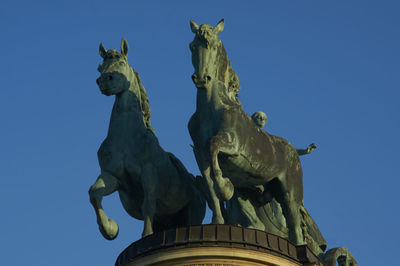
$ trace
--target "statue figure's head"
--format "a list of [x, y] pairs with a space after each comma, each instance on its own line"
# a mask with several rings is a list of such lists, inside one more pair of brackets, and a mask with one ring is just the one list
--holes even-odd
[[114, 94], [118, 94], [130, 88], [130, 80], [133, 78], [131, 69], [127, 61], [128, 45], [127, 41], [123, 38], [121, 42], [121, 53], [120, 53], [113, 49], [106, 50], [101, 42], [99, 49], [100, 56], [103, 58], [103, 62], [99, 65], [98, 70], [101, 75], [96, 81], [102, 93], [108, 96]]
[[267, 122], [267, 116], [264, 112], [260, 111], [256, 111], [252, 116], [252, 119], [256, 125], [257, 126], [261, 128], [263, 128]]

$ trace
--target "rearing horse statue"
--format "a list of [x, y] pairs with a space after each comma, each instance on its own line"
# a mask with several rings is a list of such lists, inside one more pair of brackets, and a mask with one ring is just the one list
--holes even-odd
[[165, 152], [159, 144], [158, 140], [150, 124], [150, 110], [147, 96], [138, 74], [127, 62], [128, 44], [126, 40], [122, 39], [120, 53], [113, 49], [107, 51], [101, 43], [99, 51], [103, 61], [97, 69], [102, 74], [96, 81], [103, 95], [116, 95], [107, 136], [98, 150], [98, 157], [101, 170], [101, 174], [89, 190], [90, 200], [95, 210], [100, 231], [106, 239], [111, 240], [118, 235], [118, 227], [114, 220], [108, 218], [102, 207], [102, 198], [114, 192], [118, 191], [124, 209], [133, 217], [144, 221], [143, 236], [173, 227], [201, 224], [205, 214], [205, 201], [195, 185], [195, 179], [172, 153]]
[[224, 29], [224, 20], [222, 20], [214, 27], [205, 23], [199, 27], [195, 22], [190, 21], [191, 29], [195, 36], [194, 40], [190, 43], [190, 49], [192, 53], [192, 63], [194, 67], [193, 81], [197, 89], [197, 97], [196, 110], [189, 122], [188, 127], [194, 146], [194, 153], [208, 191], [207, 199], [210, 207], [213, 212], [212, 222], [219, 224], [224, 223], [222, 202], [230, 199], [234, 192], [234, 188], [254, 189], [263, 185], [264, 198], [274, 197], [280, 204], [289, 230], [289, 239], [296, 245], [304, 244], [304, 238], [301, 227], [301, 218], [300, 209], [302, 205], [303, 195], [302, 170], [299, 158], [295, 148], [283, 141], [278, 140], [255, 125], [250, 117], [242, 108], [237, 96], [239, 89], [239, 80], [229, 61], [224, 47], [217, 34]]

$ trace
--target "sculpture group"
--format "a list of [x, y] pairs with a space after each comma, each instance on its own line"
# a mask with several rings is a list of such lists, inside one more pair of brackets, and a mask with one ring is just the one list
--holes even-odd
[[212, 223], [219, 224], [226, 223], [263, 230], [287, 238], [296, 245], [306, 244], [317, 254], [324, 254], [326, 243], [316, 224], [303, 205], [303, 193], [302, 170], [299, 156], [312, 152], [316, 147], [313, 143], [305, 149], [296, 149], [285, 139], [269, 134], [263, 129], [267, 118], [264, 112], [257, 112], [251, 117], [244, 111], [238, 98], [238, 93], [240, 89], [238, 76], [232, 67], [222, 43], [218, 36], [225, 26], [222, 19], [215, 27], [207, 24], [199, 26], [191, 20], [190, 26], [195, 38], [190, 44], [194, 71], [192, 79], [197, 91], [196, 111], [189, 120], [188, 127], [193, 143], [193, 151], [202, 176], [193, 177], [173, 154], [163, 150], [158, 141], [150, 122], [150, 110], [147, 96], [138, 74], [127, 62], [128, 42], [123, 38], [120, 52], [113, 49], [106, 50], [101, 43], [99, 51], [103, 61], [99, 66], [100, 77], [96, 80], [100, 90], [106, 96], [116, 95], [107, 136], [99, 148], [98, 155], [101, 173], [89, 190], [90, 200], [95, 210], [100, 231], [105, 238], [111, 240], [118, 235], [118, 225], [106, 216], [101, 203], [103, 197], [118, 191], [123, 207], [132, 217], [144, 221], [142, 237], [168, 228], [201, 224], [205, 214], [205, 201], [212, 212]]

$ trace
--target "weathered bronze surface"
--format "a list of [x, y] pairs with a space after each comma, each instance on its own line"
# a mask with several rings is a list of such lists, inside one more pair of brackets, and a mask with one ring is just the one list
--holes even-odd
[[[267, 116], [264, 112], [260, 111], [256, 111], [251, 117], [253, 121], [259, 128], [263, 129], [267, 122]], [[318, 147], [313, 143], [312, 143], [305, 149], [300, 149], [296, 148], [296, 152], [297, 152], [299, 156], [307, 154], [309, 154]], [[280, 141], [287, 141], [284, 139], [276, 136], [272, 136], [274, 137]], [[289, 145], [291, 144], [289, 143], [288, 143]]]
[[101, 74], [97, 81], [100, 91], [105, 95], [116, 95], [107, 136], [98, 150], [98, 157], [101, 170], [101, 174], [89, 190], [90, 200], [95, 210], [100, 231], [105, 238], [111, 240], [118, 235], [118, 227], [114, 220], [108, 218], [102, 207], [102, 198], [114, 192], [118, 191], [124, 209], [133, 217], [145, 221], [142, 236], [150, 235], [155, 231], [159, 231], [173, 227], [201, 224], [205, 214], [205, 201], [195, 186], [195, 179], [172, 153], [165, 152], [159, 144], [158, 140], [150, 124], [150, 110], [147, 96], [138, 74], [128, 63], [127, 59], [128, 47], [127, 41], [123, 38], [120, 53], [113, 49], [106, 50], [101, 43], [99, 51], [103, 61], [98, 68]]
[[192, 78], [197, 90], [197, 100], [196, 111], [191, 118], [188, 126], [194, 145], [195, 156], [209, 193], [208, 202], [213, 213], [212, 222], [216, 224], [221, 224], [225, 223], [220, 202], [230, 200], [234, 193], [234, 187], [252, 190], [252, 194], [257, 194], [257, 188], [263, 186], [264, 188], [259, 198], [263, 198], [267, 201], [272, 197], [280, 203], [289, 231], [289, 239], [296, 245], [305, 244], [305, 238], [301, 225], [301, 216], [300, 209], [302, 205], [303, 195], [302, 172], [299, 158], [295, 148], [283, 141], [279, 141], [255, 125], [251, 118], [242, 108], [237, 96], [240, 89], [238, 76], [232, 68], [218, 34], [225, 27], [222, 19], [215, 27], [205, 24], [199, 26], [192, 20], [190, 24], [195, 37], [190, 46], [194, 71]]
[[[196, 110], [189, 122], [188, 127], [193, 143], [193, 151], [202, 176], [194, 177], [173, 154], [162, 149], [151, 125], [149, 102], [138, 73], [127, 62], [128, 42], [122, 38], [120, 53], [113, 49], [107, 50], [100, 44], [99, 52], [103, 60], [98, 69], [101, 75], [97, 80], [100, 91], [107, 96], [116, 95], [107, 136], [97, 151], [101, 173], [89, 191], [90, 199], [95, 211], [100, 231], [105, 238], [111, 240], [118, 235], [118, 226], [115, 221], [107, 217], [102, 206], [103, 197], [118, 191], [124, 209], [133, 217], [144, 221], [143, 238], [130, 246], [118, 258], [116, 265], [126, 265], [127, 261], [158, 250], [188, 246], [221, 246], [252, 249], [269, 252], [282, 256], [298, 265], [322, 265], [318, 257], [327, 265], [335, 265], [336, 261], [358, 265], [351, 254], [346, 248], [336, 248], [324, 253], [327, 244], [316, 224], [304, 206], [303, 196], [302, 170], [299, 156], [310, 153], [318, 147], [313, 143], [305, 149], [296, 149], [286, 139], [270, 134], [263, 129], [267, 122], [267, 115], [259, 110], [250, 117], [242, 108], [237, 96], [240, 89], [238, 76], [233, 69], [218, 34], [225, 28], [223, 19], [215, 27], [207, 24], [199, 26], [191, 20], [190, 25], [195, 37], [190, 44], [194, 72], [192, 79], [197, 89]], [[201, 226], [205, 213], [206, 200], [212, 212], [212, 225]]]

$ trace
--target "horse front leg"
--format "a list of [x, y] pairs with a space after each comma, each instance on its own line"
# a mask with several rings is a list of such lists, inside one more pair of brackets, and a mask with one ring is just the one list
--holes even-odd
[[234, 191], [234, 187], [231, 181], [227, 177], [223, 177], [221, 169], [218, 160], [218, 154], [221, 152], [226, 154], [235, 156], [238, 155], [236, 142], [233, 134], [228, 132], [220, 132], [215, 136], [210, 139], [210, 153], [214, 179], [218, 187], [222, 200], [228, 201], [232, 198]]
[[113, 220], [108, 218], [103, 209], [102, 205], [102, 201], [103, 197], [109, 195], [118, 190], [119, 184], [117, 179], [113, 176], [107, 172], [103, 172], [97, 179], [95, 183], [90, 187], [89, 191], [90, 201], [95, 211], [100, 231], [104, 238], [108, 240], [112, 240], [116, 238], [118, 234], [119, 229], [117, 223]]
[[142, 169], [141, 177], [142, 187], [143, 187], [144, 197], [142, 207], [142, 213], [144, 220], [144, 226], [142, 234], [142, 237], [153, 234], [153, 225], [154, 217], [156, 209], [157, 191], [158, 185], [158, 178], [156, 170], [152, 164], [146, 164]]
[[203, 154], [194, 146], [194, 151], [195, 157], [201, 173], [203, 177], [203, 180], [201, 180], [201, 187], [202, 185], [201, 191], [204, 191], [205, 196], [208, 205], [212, 212], [212, 224], [224, 224], [224, 219], [222, 213], [220, 201], [216, 194], [216, 186], [214, 182], [211, 177], [211, 164], [209, 159], [204, 158]]

